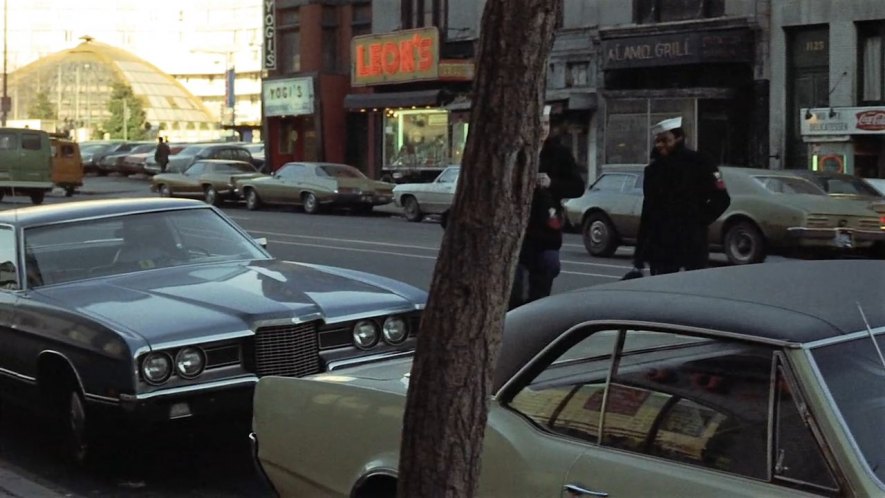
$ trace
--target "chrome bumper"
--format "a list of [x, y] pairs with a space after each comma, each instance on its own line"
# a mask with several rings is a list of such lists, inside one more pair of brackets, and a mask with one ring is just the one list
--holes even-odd
[[805, 241], [810, 241], [819, 242], [826, 246], [841, 248], [852, 248], [857, 243], [865, 244], [877, 241], [885, 240], [885, 231], [860, 230], [849, 228], [819, 228], [791, 227], [786, 230], [791, 237]]

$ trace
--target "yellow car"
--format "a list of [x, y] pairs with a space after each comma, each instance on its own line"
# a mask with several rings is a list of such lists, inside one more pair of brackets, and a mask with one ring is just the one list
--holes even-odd
[[[509, 312], [489, 398], [478, 496], [552, 498], [579, 496], [644, 497], [788, 498], [885, 496], [885, 365], [873, 344], [885, 349], [885, 291], [882, 262], [865, 260], [793, 262], [717, 268], [617, 282], [547, 297]], [[280, 497], [394, 497], [411, 359], [395, 358], [300, 378], [268, 375], [259, 379], [253, 399], [253, 448], [259, 464]], [[438, 451], [453, 453], [462, 451], [454, 441]]]

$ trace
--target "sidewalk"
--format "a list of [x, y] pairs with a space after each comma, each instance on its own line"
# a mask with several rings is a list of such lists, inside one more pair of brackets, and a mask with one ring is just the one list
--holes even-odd
[[74, 495], [66, 495], [58, 493], [27, 478], [5, 467], [2, 461], [0, 461], [0, 498], [60, 498]]

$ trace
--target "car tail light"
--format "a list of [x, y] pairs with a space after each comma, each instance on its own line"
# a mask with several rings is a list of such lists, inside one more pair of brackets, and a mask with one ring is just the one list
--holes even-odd
[[881, 216], [880, 217], [880, 228], [881, 230], [885, 230], [885, 215]]

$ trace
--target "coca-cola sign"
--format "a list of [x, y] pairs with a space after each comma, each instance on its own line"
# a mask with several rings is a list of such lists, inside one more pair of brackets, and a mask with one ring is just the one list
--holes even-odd
[[869, 111], [859, 112], [856, 114], [857, 120], [857, 128], [861, 130], [872, 131], [880, 131], [885, 130], [885, 110], [867, 110]]

